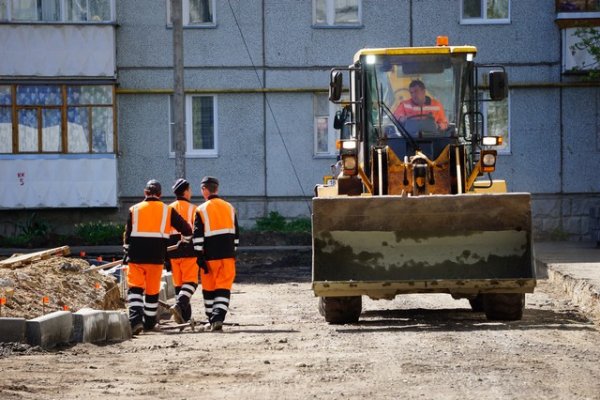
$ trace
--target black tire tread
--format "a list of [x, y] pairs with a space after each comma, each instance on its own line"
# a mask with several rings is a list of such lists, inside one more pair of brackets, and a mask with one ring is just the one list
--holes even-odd
[[525, 293], [487, 293], [483, 295], [483, 305], [486, 316], [488, 320], [503, 320], [505, 321], [518, 320], [522, 319], [525, 303]]
[[333, 324], [341, 324], [354, 323], [358, 322], [362, 309], [362, 300], [361, 296], [353, 296], [349, 297], [319, 297], [319, 313], [325, 317], [326, 322]]

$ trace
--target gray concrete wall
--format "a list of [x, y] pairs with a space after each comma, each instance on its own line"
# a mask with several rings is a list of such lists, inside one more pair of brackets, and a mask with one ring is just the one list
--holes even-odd
[[[511, 1], [511, 23], [498, 25], [460, 25], [459, 0], [362, 0], [362, 27], [348, 29], [312, 27], [312, 0], [231, 0], [238, 27], [227, 2], [216, 1], [217, 27], [185, 30], [185, 83], [188, 90], [288, 89], [305, 91], [297, 93], [217, 93], [219, 145], [217, 158], [187, 158], [188, 178], [194, 183], [207, 173], [221, 177], [223, 194], [233, 199], [239, 210], [242, 221], [252, 221], [270, 211], [277, 211], [289, 217], [309, 215], [305, 200], [336, 158], [314, 158], [313, 153], [313, 95], [328, 86], [328, 70], [333, 66], [349, 65], [356, 50], [365, 47], [385, 47], [433, 44], [437, 35], [448, 35], [452, 44], [471, 44], [478, 47], [477, 62], [506, 64], [509, 72], [511, 153], [499, 157], [496, 179], [507, 179], [510, 191], [534, 192], [534, 224], [539, 233], [564, 231], [570, 238], [581, 239], [588, 235], [585, 220], [589, 202], [597, 200], [600, 182], [595, 176], [599, 166], [600, 98], [597, 88], [560, 88], [547, 85], [562, 83], [560, 30], [555, 23], [554, 2]], [[119, 192], [126, 203], [138, 198], [144, 183], [151, 177], [161, 180], [166, 188], [174, 179], [174, 161], [168, 154], [168, 94], [147, 94], [154, 89], [169, 89], [172, 85], [172, 30], [167, 27], [165, 2], [140, 12], [139, 2], [117, 2], [117, 63], [120, 88], [141, 91], [136, 94], [118, 95], [119, 123]], [[248, 48], [244, 46], [240, 28]]]

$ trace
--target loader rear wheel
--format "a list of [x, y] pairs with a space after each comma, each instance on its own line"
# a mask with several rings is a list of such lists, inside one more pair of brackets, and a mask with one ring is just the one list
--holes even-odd
[[487, 293], [483, 295], [483, 305], [486, 316], [488, 320], [503, 320], [507, 321], [514, 320], [518, 320], [522, 319], [525, 303], [525, 293]]
[[333, 324], [339, 324], [354, 323], [358, 322], [362, 309], [362, 296], [353, 296], [351, 297], [319, 297], [319, 313], [325, 317], [326, 322]]

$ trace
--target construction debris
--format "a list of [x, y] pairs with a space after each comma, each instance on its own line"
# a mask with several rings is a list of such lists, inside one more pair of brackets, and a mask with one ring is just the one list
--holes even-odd
[[[120, 295], [119, 286], [114, 277], [96, 273], [92, 274], [85, 274], [81, 272], [90, 268], [89, 262], [81, 259], [56, 256], [56, 249], [35, 253], [24, 256], [12, 257], [2, 262], [3, 266], [10, 265], [10, 268], [0, 268], [0, 316], [31, 319], [55, 311], [67, 310], [75, 312], [85, 307], [103, 310], [111, 310], [124, 309], [125, 305]], [[16, 264], [5, 262], [19, 258]]]

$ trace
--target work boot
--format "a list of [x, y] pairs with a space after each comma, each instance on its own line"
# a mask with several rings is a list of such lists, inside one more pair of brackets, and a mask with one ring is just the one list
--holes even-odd
[[182, 316], [181, 308], [177, 303], [169, 308], [169, 310], [174, 319], [177, 324], [182, 324], [185, 322]]
[[132, 336], [136, 336], [140, 334], [141, 334], [144, 329], [144, 327], [142, 323], [136, 323], [132, 328]]

